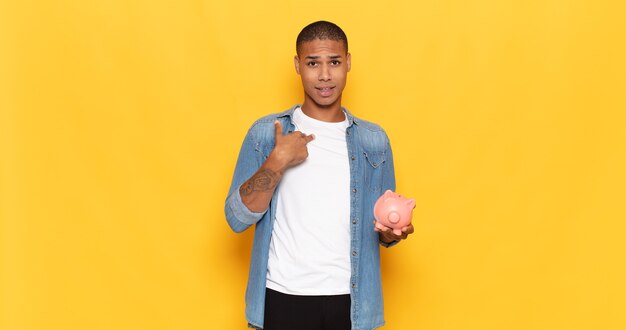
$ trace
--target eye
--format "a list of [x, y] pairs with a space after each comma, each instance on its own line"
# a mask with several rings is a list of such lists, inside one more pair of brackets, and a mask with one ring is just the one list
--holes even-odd
[[314, 61], [310, 61], [306, 63], [307, 66], [312, 67], [316, 66], [317, 64], [318, 63]]
[[331, 65], [337, 66], [337, 65], [341, 64], [341, 62], [337, 60], [333, 60], [332, 62], [331, 60]]

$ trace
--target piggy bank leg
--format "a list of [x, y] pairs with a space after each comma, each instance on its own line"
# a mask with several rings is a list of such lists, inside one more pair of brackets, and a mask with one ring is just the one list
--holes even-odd
[[383, 230], [387, 227], [385, 226], [379, 222], [377, 220], [375, 223], [375, 227], [380, 230]]
[[402, 235], [402, 233], [401, 229], [395, 229], [394, 228], [393, 233], [398, 236]]

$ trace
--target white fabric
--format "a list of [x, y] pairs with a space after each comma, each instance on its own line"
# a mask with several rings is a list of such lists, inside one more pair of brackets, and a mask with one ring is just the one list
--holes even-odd
[[286, 171], [277, 189], [277, 199], [276, 218], [273, 228], [270, 246], [266, 287], [286, 294], [305, 295], [333, 295], [350, 293], [350, 201], [350, 184], [349, 163], [345, 133], [348, 125], [347, 117], [343, 122], [332, 123], [320, 121], [306, 116], [299, 107], [293, 114], [293, 121], [298, 131], [315, 135], [315, 139], [307, 145], [309, 156], [304, 162]]

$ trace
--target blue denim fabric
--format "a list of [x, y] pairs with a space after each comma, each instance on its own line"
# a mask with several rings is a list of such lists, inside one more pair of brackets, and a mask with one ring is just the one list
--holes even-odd
[[[353, 330], [372, 330], [384, 324], [380, 266], [379, 235], [374, 229], [373, 205], [378, 198], [386, 189], [395, 190], [395, 177], [392, 153], [388, 137], [380, 126], [354, 117], [344, 108], [349, 121], [346, 136], [350, 166], [351, 199], [350, 204], [350, 220], [351, 254], [351, 318]], [[281, 123], [285, 133], [293, 131], [292, 115], [297, 105], [284, 112], [266, 116], [256, 121], [249, 130], [243, 142], [236, 166], [234, 175], [225, 205], [226, 220], [234, 232], [241, 232], [256, 223], [246, 296], [246, 317], [250, 327], [262, 329], [263, 325], [266, 278], [269, 248], [272, 230], [276, 212], [276, 198], [273, 198], [267, 210], [258, 213], [250, 211], [242, 202], [239, 190], [240, 186], [255, 173], [268, 157], [275, 144], [275, 130], [273, 122], [278, 119]]]

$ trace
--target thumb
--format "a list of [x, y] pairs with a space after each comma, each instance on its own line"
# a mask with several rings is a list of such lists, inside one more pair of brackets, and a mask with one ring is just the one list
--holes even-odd
[[278, 137], [282, 137], [283, 133], [282, 130], [282, 126], [280, 122], [281, 121], [276, 120], [274, 121], [275, 131], [275, 135], [278, 139]]

